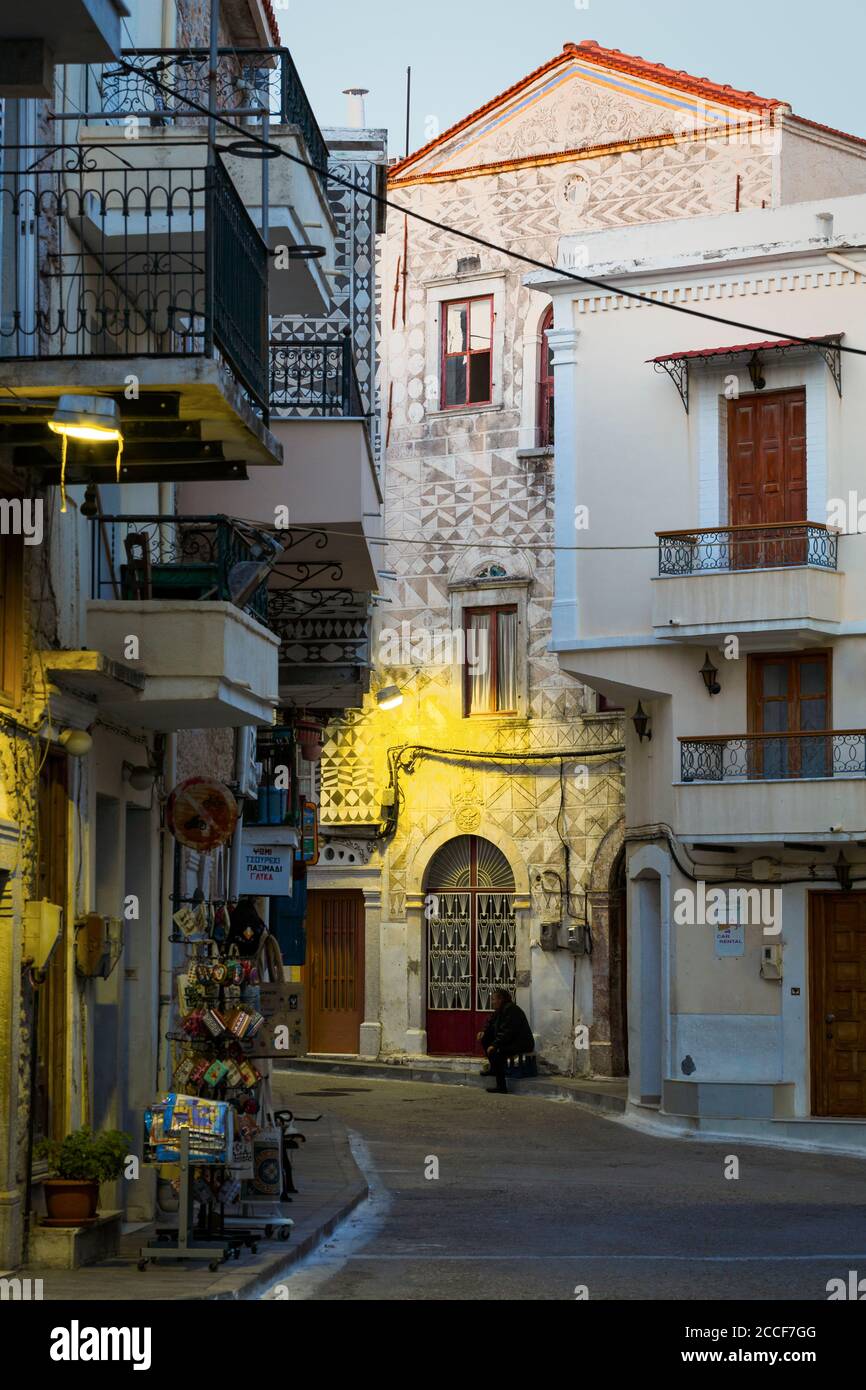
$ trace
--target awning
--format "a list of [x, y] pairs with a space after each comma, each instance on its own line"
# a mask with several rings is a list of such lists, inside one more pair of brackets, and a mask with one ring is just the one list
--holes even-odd
[[792, 353], [819, 352], [829, 369], [838, 393], [841, 398], [841, 354], [839, 346], [844, 333], [833, 333], [804, 338], [779, 338], [729, 346], [685, 350], [648, 359], [656, 371], [665, 371], [672, 379], [680, 395], [687, 414], [689, 407], [689, 370], [690, 366], [714, 364], [723, 359], [750, 358], [750, 369], [759, 367], [761, 355], [785, 356]]

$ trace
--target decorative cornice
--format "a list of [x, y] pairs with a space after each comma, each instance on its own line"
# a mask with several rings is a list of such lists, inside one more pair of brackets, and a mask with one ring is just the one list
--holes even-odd
[[745, 135], [767, 132], [768, 120], [759, 120], [739, 123], [721, 128], [711, 128], [648, 136], [520, 157], [448, 170], [389, 178], [389, 191], [416, 185], [440, 183], [456, 180], [492, 176], [525, 168], [545, 167], [568, 162], [575, 162], [708, 140], [721, 141], [726, 144]]
[[[730, 275], [725, 278], [705, 278], [701, 282], [685, 285], [639, 286], [642, 299], [638, 300], [615, 292], [597, 292], [590, 288], [574, 290], [577, 312], [582, 315], [621, 309], [642, 309], [654, 306], [649, 301], [687, 305], [711, 303], [717, 307], [719, 301], [762, 294], [833, 288], [854, 284], [859, 278], [858, 273], [839, 267], [832, 268], [816, 267]], [[697, 267], [683, 267], [683, 273], [691, 272]], [[630, 280], [639, 281], [641, 274], [635, 274]], [[623, 278], [612, 274], [611, 280]]]

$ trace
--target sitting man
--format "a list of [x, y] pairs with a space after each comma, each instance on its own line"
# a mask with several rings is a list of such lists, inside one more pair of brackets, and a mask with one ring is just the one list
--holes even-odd
[[489, 1060], [490, 1072], [496, 1079], [496, 1087], [487, 1087], [490, 1093], [507, 1093], [505, 1074], [509, 1058], [535, 1052], [535, 1042], [528, 1020], [524, 1012], [512, 999], [510, 992], [502, 987], [498, 987], [492, 992], [491, 1000], [494, 1011], [483, 1033], [478, 1036]]

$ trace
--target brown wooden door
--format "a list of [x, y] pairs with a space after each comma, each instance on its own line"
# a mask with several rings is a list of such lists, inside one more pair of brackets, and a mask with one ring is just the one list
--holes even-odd
[[308, 933], [308, 975], [310, 1002], [309, 1031], [309, 1047], [312, 1052], [357, 1054], [359, 1050], [359, 1031], [363, 1018], [364, 994], [364, 900], [361, 891], [333, 891], [315, 890], [308, 894], [307, 929]]
[[776, 538], [747, 528], [807, 521], [806, 432], [805, 389], [759, 393], [728, 402], [728, 468], [729, 526], [746, 528], [731, 537], [731, 565], [736, 568], [755, 568], [805, 563], [806, 554], [806, 533], [780, 531]]
[[816, 1115], [866, 1118], [866, 893], [810, 893], [811, 1031], [813, 1110]]
[[[791, 735], [816, 730], [823, 731], [832, 727], [831, 702], [831, 654], [828, 650], [793, 654], [750, 655], [748, 670], [750, 733]], [[831, 737], [800, 738], [782, 737], [756, 740], [750, 751], [749, 765], [753, 776], [764, 778], [830, 776], [833, 768], [833, 741]]]

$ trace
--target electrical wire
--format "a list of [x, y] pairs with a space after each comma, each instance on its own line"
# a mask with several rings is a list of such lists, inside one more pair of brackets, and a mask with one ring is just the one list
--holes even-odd
[[[461, 239], [533, 268], [549, 272], [561, 278], [604, 291], [619, 297], [730, 327], [802, 344], [814, 348], [822, 347], [865, 357], [866, 349], [818, 338], [801, 336], [706, 312], [618, 286], [606, 281], [576, 273], [503, 246], [488, 239], [430, 217], [339, 175], [254, 134], [248, 129], [238, 125], [159, 80], [152, 74], [120, 59], [118, 63], [129, 72], [143, 78], [192, 109], [206, 116], [213, 116], [216, 122], [243, 138], [244, 143], [257, 145], [271, 157], [281, 157], [374, 202], [434, 229]], [[231, 154], [231, 146], [225, 146], [225, 152]]]

